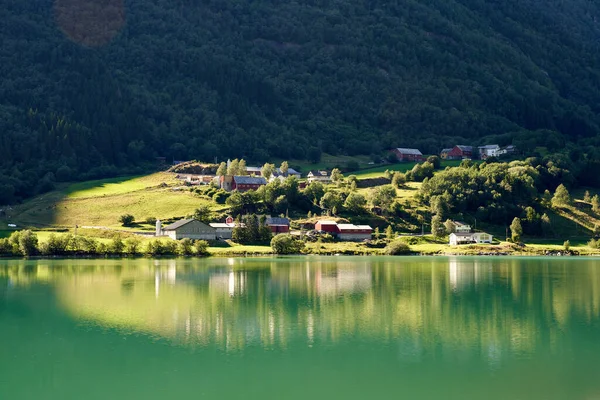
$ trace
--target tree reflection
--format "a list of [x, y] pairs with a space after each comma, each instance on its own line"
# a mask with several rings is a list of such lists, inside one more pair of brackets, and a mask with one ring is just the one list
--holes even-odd
[[439, 354], [456, 358], [475, 355], [486, 360], [490, 366], [499, 365], [507, 354], [524, 356], [541, 348], [554, 353], [571, 345], [568, 331], [584, 325], [597, 327], [600, 310], [600, 277], [594, 261], [499, 258], [311, 258], [249, 259], [85, 261], [13, 261], [0, 269], [0, 275], [10, 287], [25, 287], [42, 283], [52, 286], [62, 307], [75, 317], [113, 328], [148, 334], [190, 346], [215, 346], [230, 351], [240, 350], [248, 346], [285, 349], [294, 346], [313, 346], [362, 340], [397, 343], [400, 358], [406, 362], [418, 361], [421, 357]]

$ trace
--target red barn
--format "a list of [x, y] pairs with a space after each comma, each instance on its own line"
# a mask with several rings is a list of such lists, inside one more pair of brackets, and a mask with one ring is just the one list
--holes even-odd
[[447, 154], [447, 159], [452, 159], [456, 160], [468, 158], [472, 158], [473, 152], [473, 146], [457, 145]]
[[232, 184], [232, 190], [237, 190], [241, 192], [251, 190], [256, 190], [267, 183], [264, 177], [240, 176], [234, 176]]
[[412, 162], [419, 162], [424, 161], [424, 157], [422, 153], [418, 149], [402, 148], [396, 148], [392, 150], [392, 151], [396, 156], [399, 161]]
[[323, 220], [319, 220], [315, 225], [315, 230], [330, 233], [335, 234], [339, 233], [338, 225], [335, 221]]

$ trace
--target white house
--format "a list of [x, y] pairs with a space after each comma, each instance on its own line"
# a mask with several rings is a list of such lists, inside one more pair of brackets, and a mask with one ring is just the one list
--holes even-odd
[[484, 232], [471, 233], [463, 232], [458, 232], [456, 233], [451, 233], [449, 236], [449, 244], [455, 246], [455, 245], [475, 243], [478, 244], [488, 244], [492, 243], [493, 237], [492, 235]]
[[490, 244], [492, 243], [493, 237], [492, 235], [484, 232], [478, 232], [473, 234], [473, 238], [475, 242], [476, 243], [481, 244], [485, 243]]
[[456, 221], [454, 221], [455, 227], [455, 232], [458, 233], [470, 233], [471, 231], [471, 226], [462, 222]]
[[499, 155], [500, 148], [501, 147], [495, 144], [494, 145], [490, 145], [480, 146], [478, 148], [480, 156], [481, 159], [485, 159], [489, 157], [495, 157]]
[[313, 183], [311, 182], [317, 181], [325, 183], [330, 183], [331, 181], [331, 175], [329, 171], [323, 170], [311, 170], [307, 175], [307, 179], [308, 183]]

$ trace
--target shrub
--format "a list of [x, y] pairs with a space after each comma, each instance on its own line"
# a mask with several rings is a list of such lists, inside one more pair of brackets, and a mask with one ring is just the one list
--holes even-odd
[[38, 238], [32, 231], [28, 230], [18, 231], [12, 233], [9, 239], [13, 249], [13, 253], [16, 253], [24, 256], [28, 256], [33, 255], [37, 252], [38, 248]]
[[171, 255], [175, 255], [177, 250], [177, 243], [172, 241], [152, 240], [147, 243], [145, 251], [145, 254], [153, 256]]
[[133, 215], [129, 214], [124, 214], [119, 217], [119, 222], [124, 226], [131, 226], [133, 223], [135, 219]]
[[199, 256], [205, 256], [209, 255], [208, 249], [209, 245], [209, 243], [205, 240], [197, 240], [194, 242], [194, 246], [196, 251], [196, 255]]
[[192, 250], [193, 244], [192, 240], [188, 238], [185, 238], [178, 242], [178, 251], [179, 255], [186, 256], [188, 256], [192, 254]]
[[46, 242], [41, 244], [39, 247], [40, 252], [44, 255], [63, 255], [67, 253], [67, 249], [68, 243], [63, 236], [58, 236], [53, 233], [49, 235], [49, 236]]
[[571, 241], [567, 240], [563, 243], [563, 246], [565, 251], [569, 251], [570, 249], [570, 242]]
[[230, 195], [229, 193], [222, 189], [220, 189], [220, 190], [214, 193], [214, 195], [212, 195], [213, 200], [218, 204], [225, 204], [227, 199]]
[[125, 251], [127, 254], [134, 255], [139, 253], [140, 239], [139, 239], [135, 237], [130, 237], [132, 238], [128, 238], [125, 242]]
[[408, 254], [412, 253], [410, 248], [407, 244], [402, 241], [398, 240], [388, 244], [385, 249], [385, 254], [390, 255], [401, 255]]
[[7, 238], [2, 238], [4, 239], [0, 239], [0, 255], [13, 255], [13, 248], [11, 244]]
[[119, 235], [115, 235], [109, 247], [109, 252], [117, 255], [121, 255], [125, 249], [125, 245], [123, 241]]
[[291, 234], [281, 234], [275, 236], [271, 241], [271, 247], [275, 254], [297, 254], [301, 252], [305, 246], [303, 242], [294, 238]]

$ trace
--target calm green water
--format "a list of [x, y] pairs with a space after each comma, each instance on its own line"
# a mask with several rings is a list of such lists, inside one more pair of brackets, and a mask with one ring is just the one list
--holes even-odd
[[0, 399], [395, 399], [600, 399], [600, 260], [567, 258], [543, 259], [505, 258], [390, 258], [301, 257], [279, 259], [115, 260], [0, 261]]

